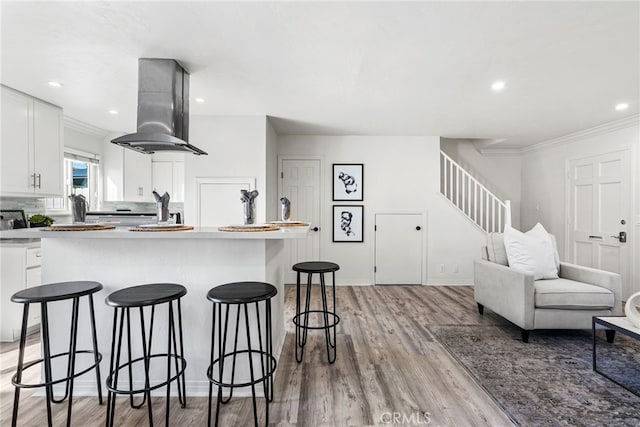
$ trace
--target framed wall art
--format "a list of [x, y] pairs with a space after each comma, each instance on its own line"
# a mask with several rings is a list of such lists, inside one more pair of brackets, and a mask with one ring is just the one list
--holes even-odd
[[363, 242], [364, 222], [363, 214], [364, 212], [364, 206], [360, 205], [333, 205], [333, 242]]
[[363, 201], [363, 164], [333, 164], [333, 201]]

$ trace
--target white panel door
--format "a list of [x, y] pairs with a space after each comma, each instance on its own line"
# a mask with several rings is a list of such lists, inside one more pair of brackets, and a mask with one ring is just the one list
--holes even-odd
[[623, 299], [630, 295], [629, 254], [630, 249], [628, 243], [621, 242], [620, 233], [628, 233], [629, 229], [631, 192], [630, 191], [630, 169], [629, 160], [631, 155], [628, 150], [582, 159], [572, 160], [569, 165], [569, 213], [568, 220], [569, 236], [568, 262], [614, 272], [621, 274], [623, 283]]
[[197, 191], [196, 196], [196, 202], [197, 206], [196, 215], [196, 225], [206, 227], [243, 224], [244, 220], [241, 199], [241, 190], [255, 190], [255, 178], [216, 177], [214, 178], [196, 178]]
[[286, 283], [295, 283], [296, 276], [291, 268], [295, 263], [304, 261], [319, 260], [320, 252], [320, 235], [321, 231], [320, 224], [321, 201], [320, 197], [321, 179], [320, 175], [321, 163], [319, 159], [283, 159], [281, 163], [281, 179], [280, 194], [287, 197], [291, 202], [291, 220], [307, 221], [311, 223], [312, 235], [306, 239], [293, 239], [285, 241], [285, 250], [287, 254], [286, 277]]
[[375, 285], [405, 285], [422, 284], [423, 256], [423, 239], [424, 227], [422, 214], [375, 214]]

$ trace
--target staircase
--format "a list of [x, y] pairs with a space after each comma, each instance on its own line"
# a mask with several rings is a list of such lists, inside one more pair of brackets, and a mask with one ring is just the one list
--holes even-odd
[[445, 153], [441, 150], [440, 155], [441, 178], [440, 190], [444, 197], [481, 229], [487, 233], [492, 232], [503, 232], [505, 224], [511, 224], [511, 206], [509, 200], [502, 201], [490, 191]]

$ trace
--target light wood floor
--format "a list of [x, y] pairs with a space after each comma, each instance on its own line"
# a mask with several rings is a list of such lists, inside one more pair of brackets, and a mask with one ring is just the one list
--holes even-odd
[[[512, 424], [491, 399], [433, 338], [427, 328], [431, 325], [485, 324], [502, 322], [496, 315], [478, 316], [471, 287], [423, 286], [377, 286], [349, 287], [337, 287], [338, 311], [341, 317], [338, 332], [338, 355], [335, 365], [327, 365], [323, 331], [310, 331], [303, 363], [297, 365], [294, 355], [294, 332], [292, 323], [287, 321], [287, 334], [275, 381], [275, 396], [270, 408], [270, 424], [281, 426], [365, 426], [369, 425], [504, 426]], [[0, 349], [0, 426], [10, 425], [13, 391], [10, 381], [17, 358], [17, 344], [2, 343]], [[172, 426], [206, 426], [207, 398], [189, 398], [185, 409], [180, 408], [177, 399], [172, 399], [171, 414]], [[103, 426], [106, 406], [98, 406], [96, 398], [74, 397], [73, 426]], [[247, 426], [253, 424], [251, 398], [235, 398], [221, 409], [221, 426]], [[19, 425], [28, 426], [47, 425], [44, 398], [32, 396], [33, 392], [22, 392]], [[118, 426], [143, 426], [148, 424], [146, 409], [132, 410], [122, 400], [116, 409]], [[286, 286], [285, 319], [290, 319], [295, 311], [295, 286]], [[162, 425], [164, 417], [164, 399], [154, 399], [154, 417], [157, 425]], [[64, 425], [66, 418], [66, 404], [54, 406], [54, 425]], [[30, 340], [28, 360], [39, 357], [39, 346], [35, 337]], [[264, 423], [264, 399], [258, 399], [260, 420]], [[390, 423], [394, 416], [397, 424]]]

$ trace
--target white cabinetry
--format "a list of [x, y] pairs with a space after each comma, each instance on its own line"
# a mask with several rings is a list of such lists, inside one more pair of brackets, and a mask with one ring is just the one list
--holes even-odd
[[63, 140], [62, 109], [6, 87], [1, 86], [1, 151], [0, 194], [11, 196], [61, 196], [63, 192]]
[[124, 183], [124, 201], [147, 202], [152, 202], [155, 200], [151, 193], [151, 156], [139, 153], [132, 150], [123, 148], [124, 152], [124, 175], [123, 179]]
[[180, 154], [166, 153], [157, 153], [153, 155], [152, 168], [152, 188], [162, 195], [166, 190], [170, 195], [171, 202], [184, 202], [184, 155]]
[[104, 184], [103, 192], [105, 201], [153, 202], [151, 179], [152, 172], [151, 161], [151, 156], [120, 147], [107, 140], [104, 147], [104, 164], [103, 168]]
[[[9, 243], [0, 245], [0, 302], [1, 306], [0, 331], [0, 341], [14, 341], [20, 338], [21, 321], [24, 305], [11, 302], [10, 298], [14, 293], [32, 286], [37, 286], [41, 284], [41, 251], [39, 241], [30, 243]], [[40, 309], [39, 304], [30, 304], [28, 325], [30, 329], [35, 329], [40, 322]]]

